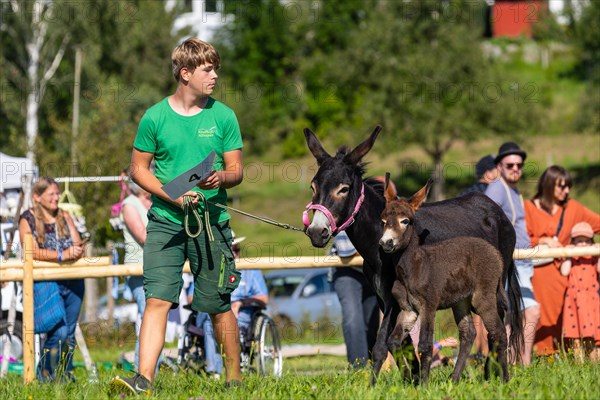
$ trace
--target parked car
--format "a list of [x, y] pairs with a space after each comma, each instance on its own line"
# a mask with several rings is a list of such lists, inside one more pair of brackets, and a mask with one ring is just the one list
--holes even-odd
[[337, 324], [341, 324], [341, 306], [337, 296], [328, 278], [329, 268], [317, 268], [315, 269], [293, 269], [272, 271], [265, 274], [265, 279], [269, 292], [270, 297], [267, 311], [282, 327], [289, 323], [300, 325], [304, 322], [310, 322], [329, 321]]

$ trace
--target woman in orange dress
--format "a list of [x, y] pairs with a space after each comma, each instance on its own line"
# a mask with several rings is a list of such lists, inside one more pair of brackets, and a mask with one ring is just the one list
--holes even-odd
[[[596, 234], [600, 233], [600, 215], [588, 209], [578, 202], [569, 198], [569, 194], [572, 180], [569, 174], [562, 166], [551, 166], [544, 171], [539, 180], [536, 195], [529, 201], [525, 202], [526, 223], [532, 246], [540, 244], [545, 244], [551, 247], [564, 247], [570, 243], [570, 234], [573, 227], [576, 223], [584, 221], [590, 224]], [[562, 326], [562, 315], [568, 280], [560, 272], [561, 259], [557, 259], [547, 264], [535, 267], [532, 282], [535, 296], [541, 307], [541, 316], [537, 327], [534, 348], [538, 355], [552, 354], [558, 351], [561, 340]]]

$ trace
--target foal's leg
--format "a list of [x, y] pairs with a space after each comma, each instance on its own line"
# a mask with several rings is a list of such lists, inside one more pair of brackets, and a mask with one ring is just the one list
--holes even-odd
[[388, 340], [388, 347], [390, 352], [394, 357], [398, 366], [404, 365], [404, 375], [406, 380], [417, 379], [419, 372], [419, 363], [415, 353], [411, 332], [418, 322], [418, 315], [412, 311], [400, 311], [397, 318], [395, 326]]
[[395, 327], [390, 337], [390, 343], [402, 341], [408, 331], [409, 332], [413, 328], [417, 318], [417, 314], [412, 311], [412, 307], [408, 299], [408, 292], [402, 282], [398, 279], [394, 281], [392, 289], [392, 295], [396, 305], [400, 311], [395, 322]]
[[[476, 333], [471, 312], [471, 306], [469, 301], [465, 300], [452, 307], [454, 317], [458, 327], [460, 344], [458, 357], [452, 376], [453, 382], [458, 382], [466, 365], [466, 361], [470, 352], [475, 339]], [[489, 328], [486, 321], [484, 320], [485, 326]]]
[[389, 338], [388, 345], [398, 348], [400, 347], [400, 345], [404, 340], [410, 333], [414, 327], [417, 321], [418, 316], [415, 312], [411, 311], [405, 311], [403, 310], [399, 312], [396, 322], [396, 324]]
[[[484, 369], [485, 373], [485, 379], [488, 380], [492, 371], [492, 367], [500, 365], [502, 372], [502, 377], [504, 381], [508, 380], [507, 354], [508, 342], [507, 332], [504, 326], [504, 318], [506, 314], [508, 300], [500, 277], [498, 277], [498, 283], [496, 287], [496, 298], [489, 296], [493, 288], [489, 285], [479, 285], [474, 292], [472, 302], [473, 306], [481, 317], [485, 325], [488, 329], [488, 341], [490, 350], [487, 356]], [[496, 357], [498, 361], [496, 365], [492, 357]]]
[[432, 359], [432, 348], [436, 309], [425, 308], [421, 310], [420, 318], [421, 316], [421, 323], [418, 348], [420, 356], [421, 378], [421, 383], [426, 387]]
[[393, 330], [388, 339], [388, 347], [396, 362], [399, 367], [403, 364], [405, 366], [404, 373], [406, 380], [417, 379], [419, 370], [419, 363], [415, 353], [412, 338], [409, 334], [417, 322], [417, 314], [413, 311], [408, 299], [408, 292], [403, 283], [399, 280], [395, 280], [392, 289], [392, 294], [395, 308], [400, 311], [396, 311], [397, 318], [395, 317], [390, 320], [390, 331], [394, 323]]

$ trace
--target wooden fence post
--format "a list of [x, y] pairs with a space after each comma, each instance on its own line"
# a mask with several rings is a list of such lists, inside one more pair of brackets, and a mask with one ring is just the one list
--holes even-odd
[[23, 251], [24, 255], [23, 276], [23, 347], [24, 372], [23, 376], [25, 385], [31, 383], [35, 380], [34, 350], [34, 311], [33, 286], [34, 282], [33, 275], [33, 236], [26, 233]]
[[[114, 326], [114, 318], [113, 314], [115, 306], [115, 300], [113, 297], [113, 277], [105, 277], [106, 283], [107, 308], [108, 314], [108, 322], [109, 326]], [[115, 290], [119, 290], [116, 287]]]

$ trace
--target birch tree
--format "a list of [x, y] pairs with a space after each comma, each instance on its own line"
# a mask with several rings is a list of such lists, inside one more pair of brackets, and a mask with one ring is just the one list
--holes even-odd
[[33, 1], [19, 0], [11, 0], [1, 3], [2, 11], [2, 17], [0, 21], [0, 31], [10, 39], [2, 44], [8, 44], [8, 51], [14, 51], [13, 61], [4, 60], [8, 69], [12, 72], [7, 75], [10, 84], [14, 85], [20, 94], [19, 98], [25, 98], [25, 128], [27, 143], [27, 158], [35, 162], [34, 149], [39, 129], [39, 110], [49, 82], [54, 76], [62, 61], [70, 39], [69, 33], [64, 30], [68, 9], [64, 4], [49, 0], [37, 0]]

